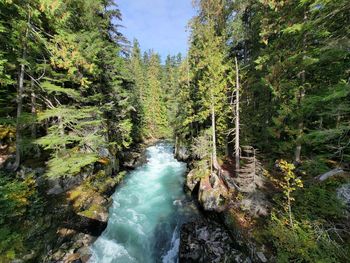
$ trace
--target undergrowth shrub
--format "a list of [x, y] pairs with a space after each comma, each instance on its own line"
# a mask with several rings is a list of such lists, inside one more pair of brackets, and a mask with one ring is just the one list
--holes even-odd
[[276, 253], [276, 262], [281, 263], [297, 262], [324, 263], [346, 262], [349, 253], [339, 244], [330, 238], [326, 231], [319, 232], [311, 222], [305, 220], [301, 221], [296, 221], [295, 219], [293, 226], [288, 225], [288, 217], [285, 215], [278, 217], [273, 213], [271, 220], [268, 225], [265, 235], [266, 239], [271, 241]]
[[0, 252], [0, 262], [8, 262], [16, 257], [17, 254], [22, 252], [25, 248], [25, 244], [24, 243], [27, 237], [27, 225], [25, 221], [35, 218], [35, 214], [37, 211], [40, 201], [35, 186], [35, 182], [33, 178], [29, 177], [24, 180], [15, 178], [11, 175], [1, 172], [0, 173]]

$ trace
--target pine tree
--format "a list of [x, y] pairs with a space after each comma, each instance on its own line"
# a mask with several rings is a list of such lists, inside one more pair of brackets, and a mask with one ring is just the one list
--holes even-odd
[[135, 133], [134, 137], [141, 141], [144, 136], [143, 132], [145, 131], [144, 113], [144, 103], [146, 98], [145, 94], [146, 90], [145, 67], [141, 55], [141, 50], [138, 41], [134, 39], [133, 48], [130, 60], [130, 71], [132, 75], [133, 81], [133, 104], [135, 108], [136, 113], [134, 123], [135, 121]]
[[161, 77], [162, 71], [160, 63], [160, 59], [158, 55], [152, 52], [151, 51], [147, 68], [147, 86], [145, 94], [145, 101], [144, 105], [145, 109], [145, 119], [147, 135], [148, 138], [163, 138], [169, 136], [169, 127], [166, 109], [165, 102], [163, 96], [161, 82]]
[[200, 1], [199, 5], [199, 14], [192, 22], [191, 47], [189, 53], [189, 62], [191, 79], [189, 82], [193, 85], [189, 92], [189, 96], [193, 104], [193, 111], [191, 111], [192, 116], [186, 117], [191, 123], [192, 129], [196, 130], [191, 134], [195, 137], [201, 133], [200, 131], [211, 127], [212, 141], [212, 161], [215, 168], [218, 169], [217, 156], [217, 145], [221, 153], [226, 151], [229, 126], [230, 107], [228, 97], [227, 98], [229, 85], [228, 79], [229, 69], [225, 59], [226, 54], [225, 43], [225, 36], [223, 30], [225, 18], [223, 8], [225, 5], [224, 1]]

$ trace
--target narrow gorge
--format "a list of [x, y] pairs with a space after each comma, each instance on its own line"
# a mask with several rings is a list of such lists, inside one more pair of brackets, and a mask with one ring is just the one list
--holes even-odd
[[0, 263], [308, 263], [349, 263], [350, 253], [350, 0], [26, 0], [0, 0]]

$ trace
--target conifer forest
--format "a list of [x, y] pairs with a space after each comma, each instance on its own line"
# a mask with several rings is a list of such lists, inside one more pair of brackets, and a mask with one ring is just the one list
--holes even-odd
[[187, 23], [188, 39], [187, 52], [162, 56], [154, 49], [144, 50], [142, 41], [127, 38], [122, 32], [124, 15], [117, 0], [0, 0], [0, 263], [50, 262], [75, 263], [130, 263], [255, 262], [350, 263], [350, 0], [193, 0], [194, 15]]

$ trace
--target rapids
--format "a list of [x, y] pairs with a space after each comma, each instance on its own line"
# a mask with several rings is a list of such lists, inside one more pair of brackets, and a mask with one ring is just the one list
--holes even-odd
[[171, 144], [165, 143], [159, 143], [146, 149], [147, 163], [130, 172], [124, 182], [117, 189], [113, 196], [113, 203], [109, 211], [109, 218], [107, 228], [91, 247], [92, 255], [90, 262], [101, 263], [128, 263], [132, 262], [149, 263], [159, 262], [174, 263], [178, 261], [179, 237], [181, 224], [190, 220], [200, 215], [190, 197], [185, 194], [183, 188], [186, 164], [178, 161], [174, 157], [172, 152], [173, 148]]

